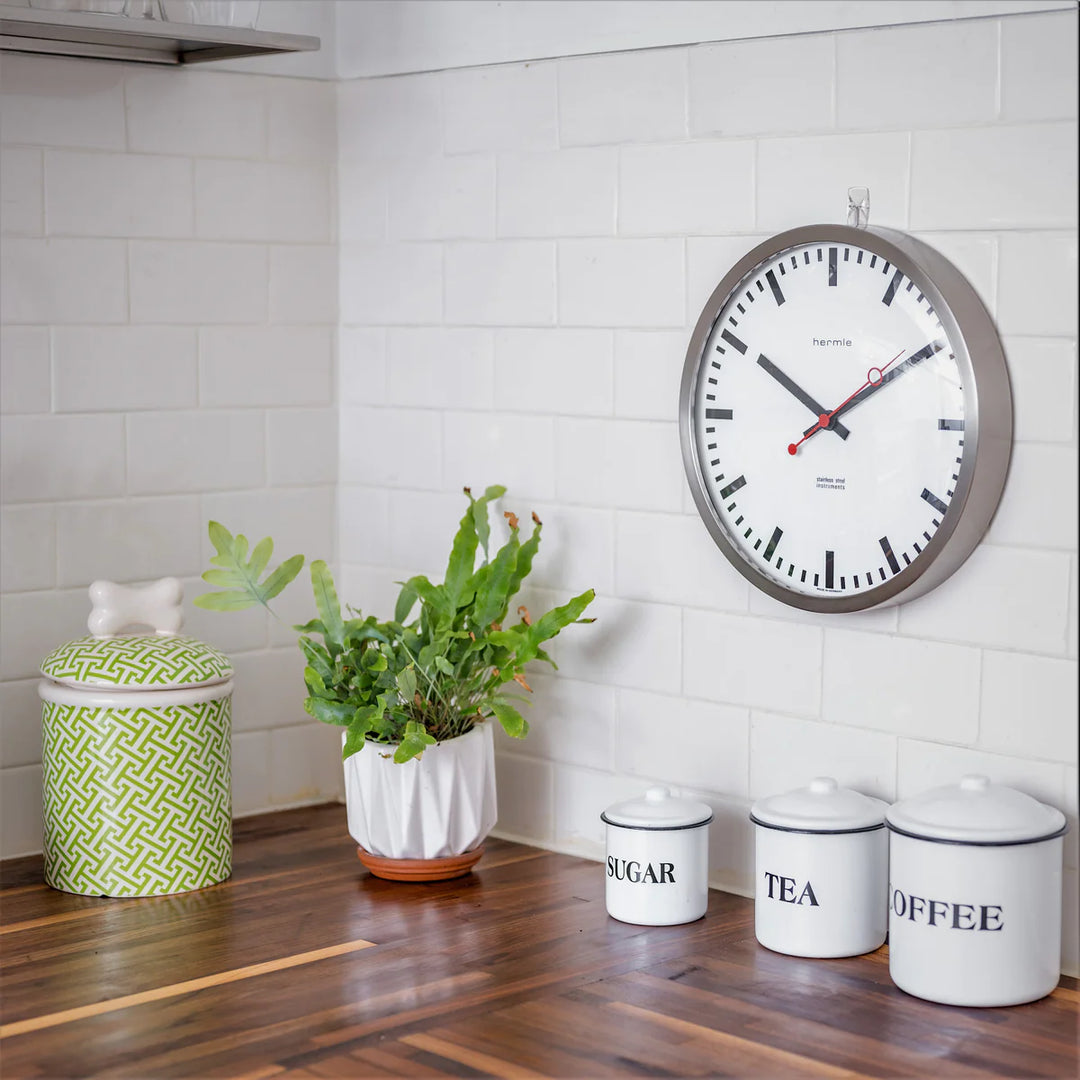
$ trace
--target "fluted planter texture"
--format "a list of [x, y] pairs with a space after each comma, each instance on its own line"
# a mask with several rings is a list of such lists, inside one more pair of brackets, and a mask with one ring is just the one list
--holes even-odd
[[394, 746], [370, 742], [344, 761], [348, 830], [359, 847], [359, 858], [375, 876], [397, 880], [440, 880], [466, 874], [482, 855], [484, 840], [497, 821], [497, 807], [492, 724], [483, 722], [464, 735], [427, 747], [422, 755], [400, 764], [393, 762]]

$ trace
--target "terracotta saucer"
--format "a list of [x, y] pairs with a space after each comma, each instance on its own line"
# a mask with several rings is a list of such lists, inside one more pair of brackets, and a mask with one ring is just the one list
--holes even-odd
[[477, 848], [458, 855], [429, 859], [400, 859], [374, 855], [361, 847], [357, 849], [359, 859], [372, 875], [387, 880], [416, 882], [449, 880], [468, 874], [484, 853], [484, 847], [481, 843]]

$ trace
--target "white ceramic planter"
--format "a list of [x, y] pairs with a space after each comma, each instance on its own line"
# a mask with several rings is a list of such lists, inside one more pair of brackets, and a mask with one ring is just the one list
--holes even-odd
[[695, 921], [705, 914], [708, 903], [708, 826], [713, 816], [711, 808], [704, 803], [672, 797], [667, 787], [653, 787], [640, 798], [613, 805], [600, 816], [606, 825], [606, 907], [610, 916], [624, 922], [641, 925], [672, 925]]
[[421, 756], [399, 765], [392, 758], [395, 747], [371, 742], [344, 761], [348, 827], [351, 836], [365, 852], [391, 859], [439, 859], [462, 854], [479, 846], [497, 822], [497, 807], [492, 724], [481, 723], [465, 735], [428, 747]]
[[888, 844], [884, 821], [887, 803], [838, 786], [833, 778], [816, 778], [805, 788], [761, 800], [753, 805], [750, 818], [755, 824], [756, 870], [755, 895], [755, 933], [760, 944], [774, 951], [805, 957], [845, 957], [871, 952], [884, 944], [887, 928]]
[[887, 817], [890, 834], [890, 975], [900, 989], [927, 1000], [959, 1006], [1005, 1006], [1037, 1000], [1056, 988], [1060, 970], [1061, 890], [1064, 814], [1017, 791], [991, 783], [985, 776], [966, 776], [958, 784], [939, 788], [892, 806]]

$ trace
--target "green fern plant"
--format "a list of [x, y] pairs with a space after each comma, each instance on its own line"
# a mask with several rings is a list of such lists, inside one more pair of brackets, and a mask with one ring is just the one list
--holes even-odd
[[[367, 742], [395, 745], [394, 760], [402, 763], [422, 753], [427, 746], [465, 734], [477, 724], [494, 718], [513, 737], [524, 738], [529, 726], [518, 707], [531, 691], [523, 672], [534, 660], [556, 666], [542, 646], [571, 624], [593, 622], [583, 614], [595, 596], [590, 589], [534, 619], [522, 605], [516, 609], [517, 622], [507, 622], [512, 602], [531, 569], [540, 545], [542, 522], [532, 514], [533, 529], [523, 540], [518, 517], [508, 512], [509, 538], [492, 556], [490, 549], [489, 503], [505, 494], [505, 487], [491, 486], [477, 499], [465, 488], [468, 505], [454, 538], [443, 582], [439, 585], [420, 575], [402, 583], [393, 618], [384, 622], [350, 607], [343, 613], [331, 572], [323, 560], [313, 561], [309, 567], [317, 617], [295, 628], [305, 657], [306, 711], [317, 720], [346, 728], [343, 759], [361, 750]], [[203, 579], [221, 589], [195, 598], [196, 605], [215, 610], [237, 610], [259, 604], [266, 606], [298, 575], [305, 558], [294, 555], [262, 578], [273, 552], [273, 540], [264, 537], [248, 556], [248, 540], [211, 521], [208, 529], [217, 553]]]

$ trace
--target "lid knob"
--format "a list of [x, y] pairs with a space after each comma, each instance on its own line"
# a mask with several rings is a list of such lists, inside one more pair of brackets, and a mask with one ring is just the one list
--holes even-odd
[[838, 783], [834, 778], [828, 777], [817, 777], [810, 782], [809, 789], [812, 794], [823, 795], [834, 794], [838, 789]]
[[977, 793], [986, 791], [990, 785], [990, 779], [984, 775], [973, 774], [963, 776], [960, 782], [961, 791]]
[[91, 634], [99, 639], [116, 636], [126, 627], [139, 624], [151, 626], [157, 634], [175, 635], [182, 629], [184, 615], [182, 607], [183, 585], [177, 578], [165, 577], [145, 586], [127, 586], [103, 580], [95, 581], [89, 589], [92, 608], [87, 624]]
[[648, 789], [644, 795], [645, 800], [651, 803], [658, 803], [667, 800], [670, 796], [670, 789], [664, 786], [655, 786]]

